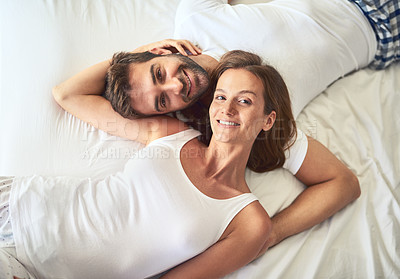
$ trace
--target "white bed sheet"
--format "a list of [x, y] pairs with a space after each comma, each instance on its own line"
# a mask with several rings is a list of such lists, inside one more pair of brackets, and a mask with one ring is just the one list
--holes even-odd
[[[396, 64], [384, 71], [375, 71], [367, 69], [359, 71], [336, 82], [307, 106], [297, 119], [298, 124], [304, 131], [324, 144], [348, 166], [352, 169], [359, 179], [362, 193], [360, 198], [325, 222], [290, 238], [268, 251], [263, 257], [226, 278], [400, 278], [400, 112], [398, 108], [400, 104], [400, 65]], [[302, 189], [298, 182], [284, 184], [279, 176], [283, 171], [261, 175], [248, 173], [253, 192], [260, 197], [265, 208], [272, 215], [290, 203]], [[269, 176], [273, 179], [272, 183], [268, 182]]]
[[[103, 177], [108, 174], [120, 170], [140, 144], [117, 138], [96, 130], [65, 112], [51, 98], [51, 88], [80, 70], [103, 59], [108, 59], [114, 52], [133, 49], [142, 44], [171, 37], [173, 33], [175, 9], [179, 0], [161, 1], [154, 0], [118, 1], [112, 0], [52, 1], [4, 0], [0, 3], [1, 42], [0, 57], [0, 175], [27, 175], [31, 174]], [[400, 111], [400, 65], [396, 64], [384, 71], [361, 70], [336, 82], [307, 106], [297, 119], [300, 126], [305, 132], [321, 141], [357, 174], [361, 184], [362, 194], [360, 198], [330, 219], [311, 229], [287, 239], [267, 252], [264, 256], [226, 278], [400, 278]], [[256, 174], [248, 171], [246, 175], [250, 186], [271, 216], [289, 205], [303, 189], [302, 185], [283, 169], [265, 174]]]

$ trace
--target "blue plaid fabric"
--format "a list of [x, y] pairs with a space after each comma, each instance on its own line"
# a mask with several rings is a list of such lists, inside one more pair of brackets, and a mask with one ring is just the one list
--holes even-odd
[[400, 27], [400, 0], [348, 0], [354, 3], [360, 7], [366, 17], [367, 17], [375, 32], [378, 44], [376, 54], [374, 59], [369, 66], [375, 69], [382, 69], [390, 65], [394, 61], [400, 59], [400, 37], [399, 33]]

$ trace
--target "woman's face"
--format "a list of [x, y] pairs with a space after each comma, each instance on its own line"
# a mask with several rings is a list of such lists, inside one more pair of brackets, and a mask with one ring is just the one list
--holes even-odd
[[216, 89], [214, 93], [214, 98], [209, 111], [212, 130], [214, 136], [217, 140], [225, 142], [233, 142], [237, 141], [244, 142], [253, 142], [261, 130], [269, 130], [273, 125], [275, 118], [275, 111], [268, 115], [264, 115], [264, 107], [265, 103], [263, 95], [264, 90], [263, 85], [259, 78], [247, 70], [241, 69], [229, 69], [222, 74], [217, 83]]

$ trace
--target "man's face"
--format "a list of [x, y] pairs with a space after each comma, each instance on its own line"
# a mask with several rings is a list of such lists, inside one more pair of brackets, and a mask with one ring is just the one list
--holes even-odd
[[206, 71], [199, 65], [189, 58], [181, 55], [173, 54], [154, 58], [146, 62], [138, 64], [132, 64], [130, 67], [130, 82], [132, 89], [130, 93], [131, 103], [132, 108], [142, 115], [150, 115], [163, 114], [183, 109], [198, 100], [201, 95], [205, 93], [209, 85], [209, 77]]

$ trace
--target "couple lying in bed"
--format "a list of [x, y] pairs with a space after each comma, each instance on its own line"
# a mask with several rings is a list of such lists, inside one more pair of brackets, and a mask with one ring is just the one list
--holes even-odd
[[[54, 89], [54, 97], [64, 109], [99, 128], [115, 135], [142, 142], [147, 145], [138, 157], [129, 161], [123, 171], [101, 180], [79, 179], [62, 177], [48, 178], [39, 176], [5, 179], [1, 194], [2, 221], [0, 230], [4, 237], [0, 257], [17, 270], [11, 277], [118, 278], [144, 278], [172, 268], [164, 278], [213, 278], [225, 275], [248, 263], [287, 237], [304, 230], [324, 220], [358, 197], [360, 191], [357, 179], [340, 161], [318, 142], [307, 137], [296, 128], [291, 109], [289, 94], [283, 79], [273, 67], [265, 65], [257, 55], [239, 51], [229, 52], [218, 62], [187, 41], [166, 40], [140, 48], [136, 51], [150, 51], [143, 54], [121, 53], [74, 76]], [[261, 172], [281, 167], [286, 168], [308, 187], [291, 205], [271, 219], [249, 190], [244, 178], [245, 167]], [[198, 99], [202, 93], [212, 97], [209, 114], [213, 134], [207, 146], [197, 139], [198, 133], [180, 121], [163, 114], [188, 106]], [[29, 271], [18, 273], [18, 260]], [[206, 92], [211, 83], [212, 94]], [[100, 96], [105, 90], [107, 99]], [[207, 72], [212, 72], [210, 83]], [[167, 54], [178, 51], [181, 55]], [[104, 81], [107, 74], [107, 90]]]
[[[1, 192], [11, 194], [8, 205], [11, 209], [12, 231], [10, 246], [15, 245], [18, 260], [33, 274], [41, 278], [63, 277], [68, 278], [145, 278], [175, 267], [165, 274], [164, 278], [218, 278], [231, 272], [253, 260], [286, 237], [304, 230], [322, 221], [358, 197], [360, 191], [356, 177], [333, 155], [317, 141], [308, 139], [297, 129], [292, 115], [289, 94], [283, 79], [275, 69], [263, 64], [259, 56], [241, 51], [232, 51], [223, 56], [212, 75], [217, 81], [209, 111], [210, 123], [213, 133], [208, 146], [198, 140], [199, 133], [175, 118], [163, 115], [140, 118], [124, 118], [114, 111], [107, 100], [96, 94], [102, 92], [98, 80], [117, 66], [119, 55], [115, 56], [109, 68], [103, 62], [78, 74], [54, 89], [54, 96], [62, 107], [86, 121], [96, 120], [99, 127], [104, 123], [112, 121], [115, 125], [115, 134], [142, 142], [148, 146], [139, 151], [141, 156], [128, 162], [123, 171], [98, 181], [63, 177], [15, 177], [12, 187], [3, 187]], [[309, 187], [290, 207], [271, 219], [247, 186], [245, 179], [245, 166], [257, 171], [268, 171], [282, 166], [288, 169]], [[177, 75], [170, 80], [177, 88], [176, 94], [190, 95], [197, 85], [179, 86], [181, 76], [187, 84], [203, 78], [208, 83], [207, 75], [198, 78], [190, 66], [178, 60], [176, 64], [170, 63], [165, 71]], [[189, 42], [184, 42], [185, 48], [192, 48]]]

